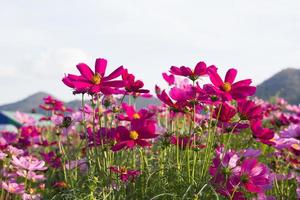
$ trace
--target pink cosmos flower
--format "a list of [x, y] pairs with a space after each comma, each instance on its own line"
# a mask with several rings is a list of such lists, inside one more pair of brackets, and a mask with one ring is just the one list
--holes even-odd
[[227, 103], [222, 103], [224, 104], [221, 104], [214, 110], [213, 117], [218, 120], [222, 122], [228, 122], [236, 115], [236, 111], [234, 107]]
[[12, 155], [14, 156], [18, 156], [24, 154], [24, 150], [17, 148], [11, 145], [10, 144], [7, 148], [8, 152]]
[[215, 87], [217, 93], [221, 96], [223, 100], [227, 101], [233, 99], [237, 100], [244, 99], [249, 96], [250, 96], [254, 95], [256, 91], [256, 87], [252, 86], [250, 86], [251, 82], [252, 82], [251, 79], [242, 80], [234, 83], [237, 74], [237, 70], [232, 68], [227, 71], [224, 82], [217, 72], [216, 68], [211, 68], [210, 66], [207, 70], [211, 81]]
[[125, 127], [123, 126], [119, 126], [116, 130], [116, 134], [117, 144], [112, 147], [112, 151], [118, 151], [124, 148], [128, 148], [132, 149], [133, 148], [137, 145], [142, 147], [151, 146], [151, 144], [147, 140], [152, 139], [158, 136], [155, 132], [155, 121], [149, 120], [145, 121], [141, 120], [136, 120], [132, 121], [131, 126], [129, 130]]
[[241, 166], [239, 176], [241, 184], [250, 192], [255, 193], [261, 193], [265, 191], [268, 186], [269, 186], [271, 181], [270, 178], [270, 174], [268, 169], [264, 164], [260, 163], [255, 159], [250, 159], [244, 160]]
[[274, 132], [271, 130], [267, 128], [262, 127], [262, 122], [260, 121], [252, 121], [251, 124], [251, 128], [254, 138], [256, 138], [260, 140], [262, 142], [266, 144], [276, 144], [271, 140], [274, 136]]
[[41, 104], [39, 107], [44, 110], [49, 111], [55, 111], [55, 113], [68, 112], [72, 112], [72, 109], [65, 107], [64, 102], [60, 101], [56, 99], [51, 96], [46, 96], [48, 97], [43, 98], [44, 104]]
[[123, 71], [123, 66], [120, 67], [107, 76], [105, 74], [107, 64], [107, 60], [98, 58], [95, 63], [95, 72], [92, 71], [89, 66], [83, 63], [80, 63], [76, 66], [82, 75], [78, 76], [70, 74], [63, 79], [64, 84], [74, 89], [76, 93], [85, 93], [87, 92], [93, 94], [101, 92], [104, 94], [111, 94], [115, 92], [115, 88], [120, 88], [124, 86], [124, 82], [120, 80], [113, 80], [122, 75]]
[[138, 111], [136, 111], [134, 107], [129, 105], [125, 103], [122, 104], [122, 109], [125, 111], [126, 115], [120, 114], [118, 117], [119, 120], [131, 121], [136, 120], [142, 120], [151, 119], [149, 118], [153, 117], [154, 113], [150, 113], [148, 110], [144, 109], [142, 109]]
[[26, 126], [35, 125], [36, 122], [34, 118], [33, 118], [27, 114], [17, 111], [15, 115], [16, 117], [22, 124]]
[[198, 62], [194, 69], [193, 70], [188, 67], [183, 66], [179, 68], [179, 67], [172, 66], [169, 71], [170, 73], [175, 75], [187, 77], [193, 81], [197, 80], [200, 76], [203, 76], [207, 74], [206, 68], [206, 64], [203, 62]]
[[[168, 95], [165, 90], [161, 91], [161, 90], [157, 85], [156, 87], [156, 92], [158, 99], [168, 106], [169, 106], [172, 111], [177, 112], [185, 112], [185, 109], [188, 104], [188, 103], [185, 99], [185, 101], [180, 101], [174, 102]], [[172, 96], [176, 98], [179, 96], [181, 100], [185, 97], [179, 95], [178, 93], [176, 95], [176, 92], [179, 92], [179, 90], [178, 90], [175, 92], [174, 90]]]
[[44, 175], [45, 174], [36, 174], [35, 172], [31, 171], [21, 170], [17, 170], [17, 175], [25, 178], [29, 180], [32, 180], [33, 182], [42, 181], [46, 179]]
[[12, 156], [12, 164], [13, 164], [17, 167], [21, 169], [24, 169], [30, 171], [36, 171], [45, 170], [48, 168], [46, 167], [45, 166], [45, 162], [37, 159], [37, 158], [30, 156], [26, 156], [17, 158], [16, 156]]
[[242, 101], [238, 101], [238, 105], [237, 109], [241, 120], [250, 120], [248, 121], [257, 120], [261, 120], [263, 117], [263, 112], [261, 107], [256, 105], [253, 101], [249, 100], [240, 100]]
[[24, 184], [20, 184], [13, 181], [6, 182], [2, 181], [2, 188], [6, 190], [8, 192], [14, 194], [23, 194], [25, 191], [25, 186]]
[[36, 126], [25, 126], [21, 128], [21, 137], [27, 138], [39, 136], [41, 134], [39, 130]]
[[49, 165], [54, 168], [58, 168], [62, 166], [61, 159], [54, 151], [52, 151], [48, 153], [40, 153], [42, 157], [46, 162]]
[[142, 89], [144, 85], [144, 83], [140, 80], [135, 80], [135, 76], [133, 74], [129, 74], [127, 69], [124, 69], [122, 75], [122, 80], [124, 81], [124, 85], [126, 92], [133, 95], [133, 96], [137, 96], [142, 93], [149, 93], [149, 90], [145, 89]]
[[123, 167], [118, 167], [112, 166], [111, 168], [110, 166], [110, 171], [120, 175], [120, 180], [123, 182], [133, 181], [136, 177], [140, 175], [142, 173], [138, 170], [128, 170], [127, 168]]

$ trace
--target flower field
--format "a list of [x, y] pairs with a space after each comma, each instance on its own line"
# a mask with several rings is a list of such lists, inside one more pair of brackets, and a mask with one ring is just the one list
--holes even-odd
[[137, 98], [151, 98], [149, 90], [144, 88], [144, 83], [122, 66], [117, 68], [110, 74], [106, 74], [106, 68], [115, 69], [104, 59], [98, 58], [95, 62], [95, 67], [90, 67], [82, 62], [77, 65], [78, 74], [67, 74], [62, 80], [62, 87], [69, 87], [71, 92], [82, 97], [82, 107], [75, 110], [65, 107], [64, 103], [50, 96], [45, 98], [40, 107], [48, 114], [40, 121], [47, 121], [49, 125], [39, 126], [35, 120], [25, 114], [17, 115], [23, 123], [18, 132], [0, 131], [0, 179], [1, 183], [0, 200], [17, 199], [31, 200], [40, 199], [84, 199], [88, 200], [157, 199], [204, 200], [208, 199], [253, 200], [300, 200], [300, 106], [288, 104], [284, 99], [275, 98], [268, 102], [255, 98], [256, 87], [252, 85], [251, 79], [237, 80], [237, 69], [230, 68], [225, 75], [219, 74], [217, 66], [200, 62], [194, 67], [171, 67], [165, 74], [155, 76], [166, 81], [167, 88], [155, 87], [155, 96], [162, 102], [161, 106], [150, 105], [144, 108], [137, 108], [135, 104]]

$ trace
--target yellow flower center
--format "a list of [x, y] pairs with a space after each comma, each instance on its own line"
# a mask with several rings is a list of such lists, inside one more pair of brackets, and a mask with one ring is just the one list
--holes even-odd
[[231, 91], [231, 84], [229, 82], [225, 82], [222, 87], [225, 92], [227, 92]]
[[137, 113], [136, 112], [133, 116], [134, 119], [140, 119], [140, 115]]
[[126, 167], [120, 167], [120, 172], [123, 174], [127, 174], [127, 170]]
[[95, 73], [92, 78], [91, 81], [92, 83], [96, 85], [100, 84], [101, 80], [101, 75], [99, 73]]
[[136, 131], [130, 131], [130, 136], [129, 137], [134, 140], [137, 140], [139, 136], [138, 132]]

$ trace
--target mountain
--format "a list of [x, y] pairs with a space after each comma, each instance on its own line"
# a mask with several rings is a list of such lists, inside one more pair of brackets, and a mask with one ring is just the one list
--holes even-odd
[[38, 92], [34, 94], [33, 94], [22, 100], [12, 103], [0, 106], [0, 110], [11, 111], [16, 111], [27, 112], [29, 113], [33, 111], [33, 110], [39, 113], [42, 113], [41, 108], [40, 110], [39, 105], [43, 102], [43, 98], [50, 95], [50, 94], [43, 92]]
[[257, 90], [256, 95], [261, 98], [267, 100], [274, 96], [279, 96], [285, 98], [289, 103], [294, 104], [300, 104], [300, 69], [288, 68], [286, 69], [281, 71], [276, 74], [259, 85], [257, 86]]
[[[45, 114], [43, 110], [39, 108], [39, 105], [43, 103], [43, 98], [49, 96], [49, 95], [55, 98], [53, 95], [43, 92], [38, 92], [32, 95], [31, 95], [24, 99], [16, 102], [0, 106], [0, 110], [9, 111], [18, 111], [30, 113], [30, 112], [35, 111], [35, 112]], [[138, 98], [136, 102], [136, 107], [139, 109], [146, 106], [151, 104], [154, 105], [160, 105], [160, 101], [154, 97], [150, 98]], [[70, 108], [75, 109], [75, 110], [81, 107], [82, 103], [81, 104], [81, 100], [74, 100], [69, 102], [65, 102], [65, 105]], [[127, 102], [129, 101], [126, 97], [123, 101]], [[90, 103], [87, 100], [86, 103]]]

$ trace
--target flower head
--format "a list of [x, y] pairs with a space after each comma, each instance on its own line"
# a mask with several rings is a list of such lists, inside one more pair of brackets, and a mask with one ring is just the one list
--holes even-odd
[[242, 80], [237, 82], [234, 82], [237, 74], [237, 70], [232, 68], [227, 71], [224, 81], [221, 78], [217, 72], [217, 69], [214, 67], [209, 67], [207, 70], [211, 81], [215, 88], [217, 93], [221, 96], [223, 100], [227, 101], [233, 99], [237, 100], [244, 99], [249, 96], [250, 96], [254, 95], [256, 91], [256, 87], [252, 86], [250, 86], [251, 82], [252, 82], [251, 79]]
[[95, 72], [92, 71], [89, 66], [83, 63], [78, 63], [77, 68], [81, 75], [77, 76], [77, 75], [68, 74], [63, 80], [64, 84], [74, 89], [76, 93], [85, 93], [87, 92], [93, 94], [101, 92], [104, 94], [110, 94], [114, 93], [116, 88], [120, 88], [124, 86], [124, 82], [121, 80], [113, 80], [122, 75], [123, 71], [123, 67], [122, 66], [117, 69], [107, 76], [105, 74], [107, 64], [107, 60], [98, 58], [95, 63]]
[[128, 182], [129, 180], [133, 181], [136, 177], [140, 175], [142, 173], [138, 170], [130, 170], [125, 167], [118, 167], [112, 166], [111, 168], [110, 166], [110, 171], [112, 172], [120, 175], [120, 180], [123, 182]]
[[34, 157], [30, 156], [22, 156], [18, 158], [19, 157], [13, 156], [12, 157], [12, 164], [13, 164], [17, 167], [21, 169], [24, 169], [30, 171], [35, 171], [45, 170], [48, 168], [46, 167], [45, 166], [45, 162]]
[[187, 77], [192, 80], [194, 81], [198, 79], [201, 76], [203, 76], [207, 74], [206, 68], [206, 64], [203, 62], [198, 62], [194, 69], [192, 70], [191, 68], [183, 66], [179, 67], [172, 66], [170, 69], [170, 73], [175, 75]]

